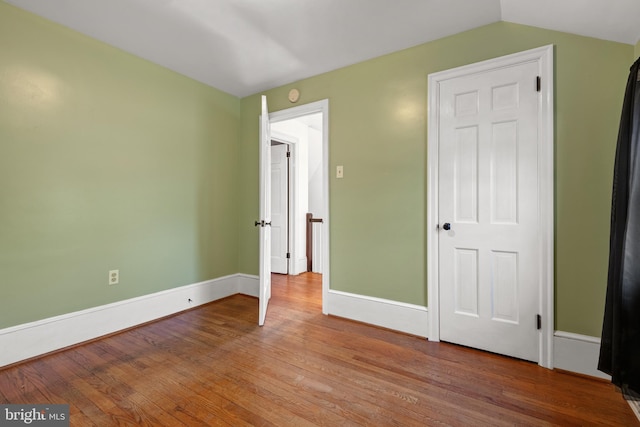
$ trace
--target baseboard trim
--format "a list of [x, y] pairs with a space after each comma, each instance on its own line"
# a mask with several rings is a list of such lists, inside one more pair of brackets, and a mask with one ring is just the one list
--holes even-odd
[[554, 332], [554, 368], [577, 373], [589, 376], [610, 380], [611, 377], [597, 370], [600, 347], [600, 338], [561, 331]]
[[242, 274], [235, 274], [142, 296], [15, 326], [0, 330], [0, 366], [2, 367], [132, 327], [239, 293], [254, 296], [258, 295], [255, 277]]
[[296, 275], [301, 274], [307, 272], [307, 258], [306, 256], [302, 258], [298, 258], [294, 263], [294, 271], [291, 275]]
[[253, 275], [241, 274], [237, 274], [238, 288], [238, 293], [244, 294], [258, 298], [259, 296], [259, 276]]
[[389, 300], [339, 291], [331, 290], [328, 293], [328, 314], [366, 323], [426, 338], [428, 333], [428, 315], [426, 307]]
[[[428, 316], [426, 307], [366, 296], [338, 291], [330, 290], [328, 294], [328, 303], [324, 305], [329, 308], [327, 314], [374, 325], [422, 337], [427, 337], [428, 325]], [[253, 275], [237, 274], [238, 292], [258, 298], [259, 288], [259, 277]]]
[[[259, 294], [259, 276], [243, 274], [235, 274], [113, 303], [7, 328], [0, 330], [0, 368], [9, 365], [129, 328], [239, 293], [255, 297]], [[422, 337], [428, 337], [428, 307], [333, 290], [329, 290], [327, 304], [328, 314], [378, 326]], [[555, 331], [554, 336], [554, 368], [609, 380], [609, 376], [597, 370], [600, 344], [600, 338], [560, 331]]]

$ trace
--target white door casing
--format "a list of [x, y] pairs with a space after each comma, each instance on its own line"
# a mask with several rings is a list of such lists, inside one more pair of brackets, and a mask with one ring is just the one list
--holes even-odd
[[[553, 305], [553, 83], [552, 45], [541, 48], [429, 75], [429, 157], [428, 246], [429, 340], [445, 340], [538, 362], [541, 366], [552, 367]], [[542, 330], [536, 330], [536, 317], [540, 313], [542, 320]], [[536, 76], [541, 76], [540, 92], [536, 90]], [[442, 229], [444, 223], [450, 223], [451, 230]]]
[[288, 274], [288, 259], [287, 257], [289, 237], [289, 223], [288, 219], [289, 215], [288, 202], [289, 198], [288, 189], [289, 188], [288, 145], [284, 144], [271, 145], [271, 253], [271, 269], [272, 273]]
[[260, 220], [255, 224], [260, 226], [259, 247], [259, 319], [258, 323], [261, 327], [265, 323], [268, 304], [271, 294], [271, 176], [271, 149], [270, 126], [266, 95], [261, 97], [260, 134], [259, 140], [260, 168], [260, 195], [259, 206]]

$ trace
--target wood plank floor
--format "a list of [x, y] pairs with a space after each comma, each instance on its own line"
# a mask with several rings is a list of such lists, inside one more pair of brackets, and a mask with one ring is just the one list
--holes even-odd
[[272, 298], [265, 327], [257, 327], [257, 299], [238, 295], [131, 330], [0, 371], [0, 403], [69, 403], [72, 426], [161, 425], [287, 426], [342, 425], [418, 426], [427, 425], [497, 426], [510, 425], [640, 425], [629, 406], [609, 383], [542, 369], [534, 364], [443, 343], [431, 343], [425, 340], [321, 314], [321, 276], [311, 273], [294, 277], [274, 275]]

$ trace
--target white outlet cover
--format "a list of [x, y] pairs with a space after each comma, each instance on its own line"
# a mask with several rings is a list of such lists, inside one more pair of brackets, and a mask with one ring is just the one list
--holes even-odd
[[110, 270], [109, 272], [108, 281], [109, 285], [114, 285], [119, 283], [119, 270]]

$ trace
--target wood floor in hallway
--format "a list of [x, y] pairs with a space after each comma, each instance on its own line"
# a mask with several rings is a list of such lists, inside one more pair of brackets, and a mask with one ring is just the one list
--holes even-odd
[[551, 371], [530, 363], [444, 343], [438, 343], [321, 314], [321, 276], [309, 273], [298, 276], [273, 276], [272, 298], [265, 327], [257, 327], [258, 301], [254, 298], [236, 295], [192, 310], [0, 371], [0, 403], [69, 403], [72, 426], [111, 426], [122, 425], [177, 426], [247, 425], [265, 426], [313, 426], [317, 425], [410, 426], [439, 425], [479, 426], [548, 425], [639, 425], [632, 411], [614, 387], [605, 382]]

